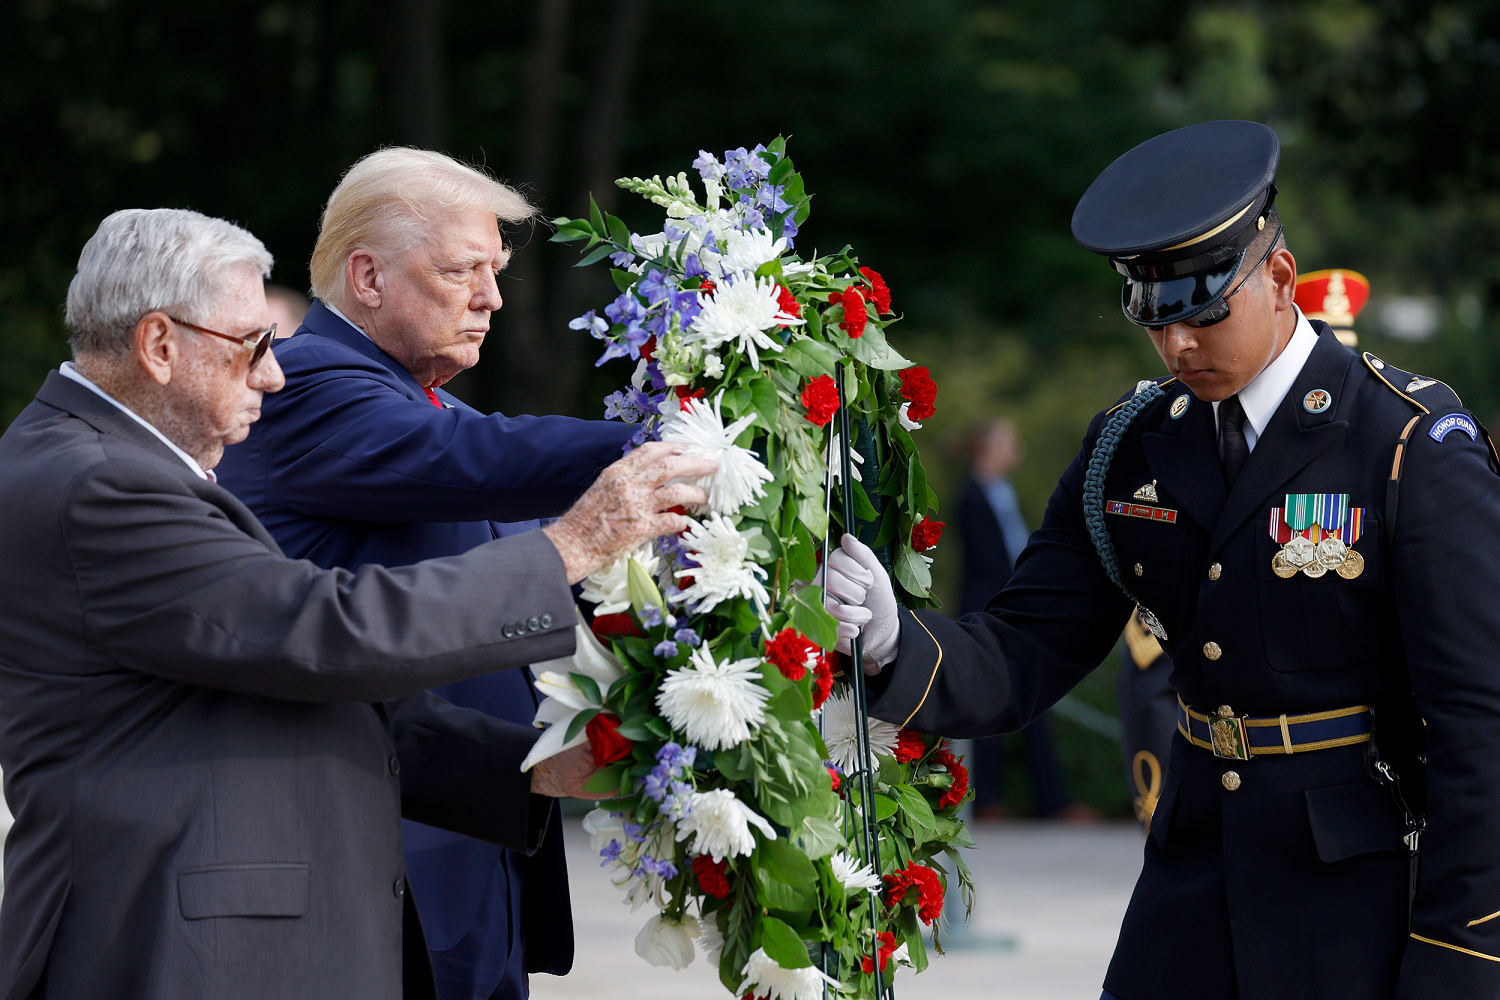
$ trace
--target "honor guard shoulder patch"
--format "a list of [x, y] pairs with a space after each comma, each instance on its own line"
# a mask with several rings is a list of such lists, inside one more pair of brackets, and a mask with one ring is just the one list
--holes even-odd
[[1443, 382], [1398, 369], [1365, 351], [1362, 357], [1370, 373], [1393, 392], [1415, 406], [1424, 414], [1462, 408], [1463, 403], [1456, 393]]
[[1456, 430], [1464, 433], [1472, 440], [1478, 440], [1479, 430], [1477, 425], [1473, 420], [1463, 413], [1452, 413], [1438, 419], [1428, 430], [1428, 434], [1434, 441], [1441, 442], [1451, 433]]

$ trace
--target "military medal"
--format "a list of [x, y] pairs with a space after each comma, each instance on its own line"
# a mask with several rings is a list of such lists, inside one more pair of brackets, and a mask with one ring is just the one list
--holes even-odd
[[1280, 578], [1291, 578], [1299, 572], [1311, 579], [1321, 578], [1331, 571], [1344, 579], [1355, 579], [1364, 571], [1364, 559], [1352, 547], [1362, 535], [1364, 509], [1349, 507], [1349, 494], [1286, 494], [1284, 507], [1270, 509], [1269, 535], [1283, 547], [1273, 556], [1272, 571]]

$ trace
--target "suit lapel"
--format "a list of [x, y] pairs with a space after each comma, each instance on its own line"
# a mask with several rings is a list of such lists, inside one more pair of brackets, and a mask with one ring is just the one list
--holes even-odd
[[[357, 352], [386, 368], [399, 382], [405, 394], [416, 400], [428, 402], [425, 392], [414, 376], [362, 332], [342, 319], [319, 300], [314, 302], [304, 321], [304, 328], [317, 335], [336, 342]], [[295, 343], [295, 336], [288, 345]]]
[[[1340, 418], [1341, 400], [1354, 356], [1329, 334], [1320, 334], [1317, 344], [1287, 394], [1274, 413], [1234, 485], [1212, 534], [1210, 552], [1217, 552], [1247, 519], [1270, 508], [1273, 495], [1323, 453], [1345, 439], [1348, 421]], [[1321, 389], [1331, 397], [1331, 403], [1320, 412], [1310, 412], [1303, 404], [1309, 392]]]
[[[1200, 401], [1184, 388], [1167, 393], [1171, 403], [1161, 408], [1162, 416], [1160, 426], [1142, 435], [1142, 446], [1152, 473], [1157, 479], [1159, 493], [1164, 488], [1181, 509], [1207, 532], [1211, 532], [1218, 521], [1225, 502], [1225, 492], [1217, 452], [1217, 441], [1211, 404]], [[1186, 396], [1186, 409], [1175, 419], [1170, 414], [1181, 396]]]

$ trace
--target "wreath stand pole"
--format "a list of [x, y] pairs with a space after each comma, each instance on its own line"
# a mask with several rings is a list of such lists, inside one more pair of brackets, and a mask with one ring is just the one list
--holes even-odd
[[[859, 822], [861, 861], [869, 865], [879, 879], [882, 870], [873, 800], [874, 784], [870, 769], [869, 722], [862, 654], [862, 635], [857, 631], [851, 640], [849, 673], [855, 712], [856, 744], [861, 766], [854, 776], [858, 778], [862, 814]], [[841, 487], [842, 523], [846, 532], [855, 534], [851, 457], [851, 431], [845, 393], [844, 364], [835, 365], [835, 378], [838, 395], [839, 449]], [[894, 999], [894, 986], [886, 987], [879, 961], [879, 937], [880, 902], [878, 889], [872, 889], [868, 891], [872, 932], [877, 935], [872, 942], [873, 974], [876, 995]], [[825, 535], [825, 564], [829, 541]]]

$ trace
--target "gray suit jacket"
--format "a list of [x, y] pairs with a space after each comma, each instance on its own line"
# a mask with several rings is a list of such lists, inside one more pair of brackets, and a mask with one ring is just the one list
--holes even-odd
[[54, 373], [0, 441], [0, 763], [15, 824], [5, 848], [5, 893], [0, 905], [0, 997], [400, 998], [404, 883], [398, 813], [524, 849], [535, 847], [548, 810], [497, 792], [517, 763], [487, 748], [483, 716], [437, 702], [407, 703], [399, 757], [381, 702], [489, 671], [566, 655], [572, 648], [573, 605], [559, 556], [539, 532], [500, 540], [459, 556], [396, 569], [325, 570], [285, 558], [251, 513], [224, 489], [199, 478], [142, 427], [84, 388]]

